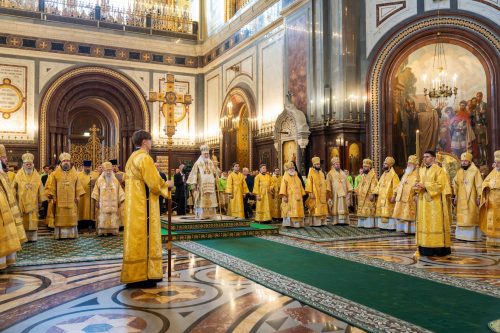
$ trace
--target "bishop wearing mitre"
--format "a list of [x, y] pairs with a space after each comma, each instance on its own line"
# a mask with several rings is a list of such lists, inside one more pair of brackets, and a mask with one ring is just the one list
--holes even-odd
[[372, 193], [377, 197], [375, 214], [376, 218], [376, 226], [381, 229], [396, 230], [396, 220], [392, 218], [394, 207], [396, 200], [396, 190], [400, 181], [398, 176], [393, 167], [395, 162], [394, 158], [389, 156], [384, 160], [383, 167], [383, 172], [379, 180], [377, 185]]
[[481, 230], [487, 235], [486, 244], [488, 246], [500, 246], [500, 149], [494, 152], [494, 168], [482, 183], [482, 190], [480, 212], [480, 224]]
[[414, 186], [417, 181], [418, 175], [418, 159], [416, 155], [410, 155], [407, 162], [407, 166], [400, 182], [396, 190], [396, 201], [392, 217], [396, 220], [396, 231], [401, 231], [408, 234], [415, 234], [416, 204], [416, 196], [417, 194]]
[[329, 212], [333, 219], [332, 224], [349, 224], [349, 214], [348, 205], [349, 207], [348, 197], [349, 193], [353, 191], [352, 184], [348, 181], [347, 176], [341, 168], [339, 157], [334, 157], [331, 159], [332, 167], [327, 176], [327, 189], [329, 194], [330, 202]]
[[377, 177], [372, 167], [372, 161], [369, 159], [363, 159], [363, 172], [361, 180], [355, 190], [357, 196], [358, 204], [357, 211], [358, 223], [358, 227], [370, 228], [374, 228], [375, 224], [374, 216], [376, 204], [374, 200], [374, 196], [372, 192], [374, 191], [377, 185]]

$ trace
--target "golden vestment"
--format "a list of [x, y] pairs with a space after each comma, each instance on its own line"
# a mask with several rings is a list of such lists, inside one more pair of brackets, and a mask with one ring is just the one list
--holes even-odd
[[424, 166], [419, 169], [419, 180], [426, 188], [418, 192], [417, 225], [417, 243], [421, 255], [436, 255], [440, 256], [450, 254], [451, 250], [450, 228], [451, 224], [451, 217], [447, 206], [448, 198], [451, 194], [450, 189], [446, 175], [442, 168], [434, 164], [429, 167]]
[[482, 184], [482, 192], [480, 210], [480, 227], [487, 237], [486, 244], [492, 246], [500, 246], [500, 171], [495, 168], [491, 171]]
[[161, 280], [163, 276], [162, 263], [162, 249], [159, 196], [170, 198], [171, 193], [168, 188], [168, 184], [162, 179], [154, 164], [152, 157], [143, 149], [139, 149], [132, 153], [126, 164], [124, 215], [124, 230], [123, 263], [121, 277], [121, 283], [131, 283], [149, 280]]
[[391, 203], [391, 198], [395, 197], [396, 190], [400, 181], [398, 176], [392, 167], [388, 170], [383, 172], [375, 188], [372, 193], [377, 196], [375, 214], [377, 227], [384, 229], [396, 230], [396, 225], [395, 220], [391, 220], [393, 214], [395, 203]]
[[21, 244], [27, 240], [19, 210], [10, 182], [6, 173], [0, 171], [0, 269], [4, 269], [9, 265], [15, 263], [17, 251], [21, 250]]
[[91, 172], [88, 175], [84, 172], [79, 172], [78, 175], [79, 181], [81, 185], [85, 192], [80, 198], [78, 205], [78, 220], [81, 221], [83, 220], [88, 221], [96, 221], [95, 208], [95, 202], [91, 197], [95, 183], [97, 179], [96, 174]]
[[333, 219], [333, 224], [349, 224], [349, 212], [348, 205], [349, 207], [348, 197], [349, 193], [353, 190], [351, 183], [347, 180], [347, 176], [342, 170], [338, 171], [334, 168], [330, 170], [327, 176], [327, 191], [329, 192], [331, 200], [331, 204], [329, 208], [329, 212]]
[[99, 212], [97, 218], [97, 227], [96, 225], [97, 235], [111, 233], [117, 235], [119, 232], [119, 228], [121, 224], [120, 220], [121, 220], [120, 208], [125, 198], [125, 193], [122, 188], [119, 181], [112, 175], [108, 183], [104, 175], [101, 175], [97, 180], [92, 193], [92, 197], [99, 205]]
[[271, 178], [271, 216], [274, 219], [280, 219], [281, 217], [281, 197], [279, 194], [282, 178], [282, 176], [277, 176], [273, 174]]
[[373, 228], [375, 223], [374, 218], [376, 205], [376, 201], [370, 201], [369, 198], [370, 195], [377, 186], [377, 178], [375, 173], [372, 168], [367, 174], [363, 174], [357, 188], [356, 187], [355, 191], [357, 195], [358, 204], [357, 208], [358, 226], [359, 227]]
[[455, 233], [455, 239], [474, 241], [480, 241], [482, 236], [479, 227], [479, 208], [477, 205], [477, 200], [480, 196], [483, 182], [478, 168], [472, 162], [467, 170], [459, 169], [456, 174], [453, 180], [453, 190], [456, 196], [457, 203], [456, 208], [456, 213], [457, 225]]
[[264, 221], [271, 221], [271, 208], [272, 204], [271, 191], [272, 180], [270, 174], [263, 174], [259, 173], [254, 180], [254, 185], [253, 192], [255, 196], [259, 196], [259, 198], [256, 202], [256, 213], [255, 220], [259, 222]]
[[78, 178], [78, 174], [74, 168], [67, 171], [63, 171], [60, 165], [54, 171], [51, 175], [51, 179], [46, 182], [45, 194], [48, 198], [50, 196], [55, 200], [54, 219], [54, 236], [56, 239], [65, 238], [77, 238], [78, 212], [78, 208], [75, 200], [79, 198], [85, 191], [81, 186]]
[[287, 172], [283, 175], [279, 194], [283, 197], [287, 197], [288, 202], [283, 201], [282, 206], [283, 226], [302, 227], [304, 226], [303, 218], [304, 218], [303, 196], [305, 195], [305, 191], [299, 178], [296, 172], [293, 177]]
[[326, 225], [326, 217], [328, 213], [327, 198], [327, 183], [324, 172], [321, 170], [315, 170], [314, 168], [310, 168], [308, 174], [307, 180], [305, 186], [305, 191], [311, 198], [311, 193], [314, 197], [314, 199], [309, 198], [310, 201], [311, 199], [313, 204], [310, 209], [309, 214], [312, 219], [312, 225], [317, 226]]
[[416, 205], [416, 203], [414, 199], [416, 192], [414, 188], [417, 178], [418, 168], [416, 168], [410, 173], [405, 173], [396, 189], [396, 201], [392, 217], [398, 220], [396, 228], [397, 231], [403, 231], [406, 233], [415, 233]]
[[243, 196], [249, 192], [244, 175], [240, 173], [231, 172], [228, 176], [226, 191], [227, 194], [233, 195], [229, 202], [228, 215], [238, 218], [244, 218], [245, 216], [244, 211]]
[[211, 160], [206, 161], [200, 156], [193, 166], [186, 183], [193, 187], [194, 210], [197, 218], [212, 218], [216, 213], [216, 209], [218, 205], [216, 183], [217, 179], [215, 178], [216, 172], [215, 166]]
[[23, 224], [28, 240], [33, 241], [37, 241], [38, 219], [38, 212], [39, 204], [44, 201], [44, 196], [43, 194], [44, 190], [39, 173], [34, 168], [30, 175], [27, 175], [23, 167], [17, 173], [12, 184], [14, 190], [14, 194], [17, 200], [19, 209], [23, 220]]

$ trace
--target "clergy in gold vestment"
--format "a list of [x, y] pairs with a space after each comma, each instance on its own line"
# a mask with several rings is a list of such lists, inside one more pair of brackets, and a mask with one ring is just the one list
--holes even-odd
[[226, 192], [229, 196], [229, 205], [228, 207], [229, 213], [227, 214], [233, 217], [242, 219], [245, 218], [243, 200], [244, 195], [249, 192], [244, 175], [239, 172], [239, 164], [234, 162], [233, 167], [233, 171], [228, 176]]
[[23, 166], [17, 173], [12, 185], [18, 204], [19, 209], [23, 220], [23, 224], [28, 241], [37, 241], [38, 219], [38, 210], [44, 199], [43, 193], [44, 191], [40, 176], [33, 166], [34, 155], [30, 153], [22, 154]]
[[331, 160], [332, 166], [332, 170], [330, 170], [327, 176], [327, 189], [330, 203], [329, 212], [333, 219], [332, 224], [349, 224], [350, 221], [349, 216], [349, 195], [353, 190], [351, 183], [348, 181], [347, 176], [341, 168], [339, 157], [333, 157]]
[[418, 167], [418, 159], [416, 155], [410, 155], [408, 159], [407, 166], [400, 182], [396, 190], [396, 201], [392, 217], [397, 220], [396, 223], [396, 231], [401, 231], [408, 234], [415, 234], [416, 204], [415, 198], [416, 194], [414, 187], [417, 180]]
[[358, 202], [357, 211], [358, 223], [357, 227], [371, 228], [375, 228], [375, 219], [374, 219], [376, 204], [372, 193], [377, 185], [377, 177], [372, 167], [372, 161], [369, 159], [363, 159], [363, 173], [360, 181], [355, 191]]
[[313, 167], [309, 169], [308, 175], [305, 188], [305, 192], [309, 194], [309, 199], [313, 204], [308, 208], [312, 226], [321, 226], [327, 224], [326, 217], [328, 213], [327, 198], [327, 184], [325, 174], [321, 169], [320, 158], [318, 157], [313, 157], [312, 160]]
[[455, 232], [455, 238], [460, 240], [473, 241], [480, 241], [482, 237], [482, 233], [479, 227], [479, 207], [482, 182], [482, 178], [479, 170], [472, 161], [472, 153], [466, 152], [461, 154], [461, 169], [457, 171], [455, 178], [453, 180], [453, 189], [455, 196], [453, 202], [456, 207], [456, 214], [457, 224]]
[[451, 217], [447, 205], [447, 198], [450, 194], [446, 184], [447, 180], [446, 176], [442, 168], [435, 164], [435, 159], [436, 155], [434, 151], [426, 151], [423, 156], [424, 166], [419, 169], [418, 178], [414, 187], [418, 194], [416, 230], [417, 243], [420, 255], [429, 256], [444, 256], [451, 253], [451, 241], [450, 237]]
[[292, 227], [297, 228], [304, 227], [304, 215], [303, 196], [305, 195], [305, 191], [295, 169], [293, 162], [287, 162], [284, 166], [285, 172], [281, 184], [279, 193], [282, 198], [282, 207], [283, 227]]
[[271, 178], [271, 196], [272, 200], [271, 207], [271, 216], [273, 220], [276, 220], [281, 219], [281, 197], [279, 194], [282, 178], [279, 168], [275, 168], [274, 172]]
[[494, 152], [494, 169], [489, 174], [483, 182], [482, 187], [482, 191], [480, 211], [480, 224], [481, 230], [487, 235], [486, 245], [491, 246], [500, 246], [500, 149]]
[[21, 250], [21, 244], [27, 240], [22, 221], [13, 191], [7, 174], [4, 170], [7, 170], [6, 160], [7, 162], [6, 150], [4, 146], [0, 143], [0, 269], [3, 269], [10, 265], [14, 264], [16, 260], [16, 252]]
[[54, 239], [75, 238], [79, 237], [77, 228], [78, 220], [78, 206], [79, 197], [86, 192], [80, 184], [77, 171], [70, 165], [71, 155], [67, 153], [63, 153], [59, 156], [60, 164], [50, 176], [50, 183], [48, 179], [45, 190], [46, 197], [53, 200], [54, 204]]
[[254, 182], [253, 193], [256, 198], [256, 212], [255, 221], [260, 222], [271, 222], [271, 205], [272, 207], [271, 188], [272, 183], [271, 176], [267, 172], [267, 168], [265, 164], [261, 164], [259, 168], [259, 174], [255, 177]]
[[96, 201], [96, 205], [99, 209], [96, 228], [98, 235], [108, 235], [106, 234], [118, 235], [121, 222], [120, 223], [121, 218], [120, 209], [125, 198], [125, 194], [119, 182], [114, 175], [113, 169], [110, 162], [105, 162], [103, 165], [103, 174], [98, 179], [94, 187], [92, 194], [92, 198]]
[[383, 166], [383, 171], [377, 185], [372, 193], [377, 197], [375, 217], [376, 225], [378, 228], [390, 230], [396, 230], [396, 220], [392, 218], [394, 207], [396, 200], [396, 190], [400, 180], [393, 167], [395, 160], [390, 156], [385, 159]]
[[133, 152], [126, 163], [125, 172], [125, 187], [124, 230], [123, 263], [121, 275], [121, 281], [131, 288], [138, 287], [155, 287], [157, 282], [161, 281], [163, 276], [162, 261], [162, 245], [159, 200], [160, 195], [169, 199], [171, 195], [168, 183], [162, 179], [154, 164], [153, 158], [149, 155], [152, 143], [150, 133], [143, 130], [137, 130], [132, 137], [132, 141], [137, 150]]
[[193, 166], [186, 183], [192, 187], [192, 194], [196, 219], [208, 219], [213, 218], [216, 214], [216, 209], [218, 205], [217, 193], [217, 189], [216, 185], [218, 181], [216, 177], [216, 168], [211, 159], [209, 153], [209, 147], [203, 144], [200, 148], [201, 154], [200, 156]]
[[80, 198], [78, 206], [78, 221], [96, 221], [95, 208], [95, 202], [91, 197], [95, 183], [97, 179], [96, 174], [91, 171], [92, 161], [83, 161], [83, 171], [78, 173], [78, 177], [81, 185], [85, 191], [85, 192]]

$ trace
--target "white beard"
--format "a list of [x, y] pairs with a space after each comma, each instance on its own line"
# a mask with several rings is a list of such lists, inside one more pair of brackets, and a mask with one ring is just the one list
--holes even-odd
[[288, 172], [290, 176], [294, 176], [295, 175], [295, 171], [288, 171]]
[[405, 174], [411, 174], [414, 170], [414, 168], [408, 167], [405, 169]]
[[206, 163], [208, 163], [210, 159], [211, 158], [207, 158], [203, 157], [203, 161]]
[[112, 177], [110, 176], [104, 176], [106, 182], [108, 185], [111, 181]]
[[24, 170], [25, 174], [30, 175], [33, 173], [33, 169], [24, 168]]

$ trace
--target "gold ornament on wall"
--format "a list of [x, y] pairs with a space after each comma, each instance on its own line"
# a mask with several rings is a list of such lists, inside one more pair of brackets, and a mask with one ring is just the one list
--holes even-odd
[[11, 114], [16, 112], [21, 108], [25, 101], [25, 97], [20, 89], [16, 86], [12, 84], [10, 78], [3, 78], [2, 83], [0, 86], [0, 114], [1, 112], [4, 119], [9, 119], [11, 116]]

